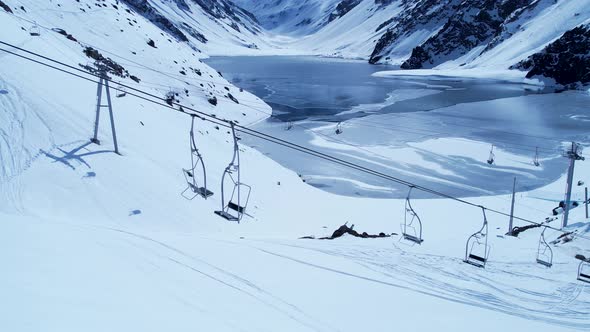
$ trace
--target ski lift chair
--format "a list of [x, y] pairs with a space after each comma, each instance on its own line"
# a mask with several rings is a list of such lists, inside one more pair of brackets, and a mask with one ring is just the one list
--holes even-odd
[[533, 162], [534, 166], [539, 167], [540, 165], [538, 149], [538, 146], [536, 149], [535, 156], [533, 160]]
[[288, 131], [290, 131], [294, 126], [293, 122], [289, 121], [285, 126], [285, 130]]
[[576, 258], [580, 260], [580, 263], [578, 267], [578, 271], [577, 280], [582, 281], [588, 283], [590, 283], [590, 258], [587, 258], [581, 255], [576, 255]]
[[335, 133], [338, 135], [342, 134], [343, 133], [342, 124], [343, 123], [339, 122], [336, 127]]
[[127, 94], [127, 90], [124, 86], [120, 85], [119, 84], [116, 90], [116, 97], [119, 98], [125, 97]]
[[490, 248], [488, 244], [488, 223], [484, 207], [481, 207], [483, 215], [483, 224], [481, 229], [475, 233], [470, 236], [467, 241], [466, 246], [465, 257], [464, 262], [477, 267], [484, 268], [487, 262], [489, 254]]
[[410, 197], [412, 191], [414, 187], [412, 186], [409, 190], [408, 194], [406, 198], [405, 209], [404, 222], [401, 226], [402, 230], [402, 239], [418, 244], [420, 244], [424, 241], [422, 237], [422, 223], [420, 218], [416, 212], [413, 208], [411, 204]]
[[[207, 185], [206, 168], [202, 156], [196, 146], [194, 135], [195, 115], [191, 115], [191, 126], [189, 144], [190, 142], [191, 156], [191, 168], [182, 170], [188, 187], [180, 194], [185, 198], [192, 201], [196, 196], [200, 196], [206, 199], [214, 194], [213, 192], [207, 189]], [[197, 177], [197, 172], [202, 173], [203, 186], [200, 186]]]
[[544, 235], [547, 228], [545, 227], [541, 234], [539, 241], [536, 259], [536, 262], [548, 268], [552, 267], [553, 253], [552, 249], [546, 241]]
[[[239, 154], [238, 139], [235, 132], [234, 123], [230, 121], [234, 144], [234, 151], [232, 160], [223, 173], [221, 184], [221, 210], [214, 213], [230, 221], [236, 221], [239, 223], [245, 213], [251, 192], [251, 186], [248, 185], [241, 182], [240, 175], [240, 161]], [[226, 189], [228, 185], [232, 187], [231, 195], [228, 198]]]
[[32, 37], [33, 36], [37, 37], [41, 35], [40, 29], [36, 22], [34, 22], [34, 25], [29, 29], [29, 33]]
[[495, 161], [495, 155], [493, 151], [494, 149], [494, 145], [492, 145], [490, 152], [489, 158], [488, 158], [487, 162], [489, 165], [493, 165]]

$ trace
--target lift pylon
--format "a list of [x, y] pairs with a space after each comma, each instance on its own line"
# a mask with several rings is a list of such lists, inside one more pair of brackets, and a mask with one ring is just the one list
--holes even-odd
[[[116, 133], [113, 111], [110, 90], [109, 84], [109, 80], [107, 77], [106, 72], [102, 71], [100, 74], [97, 89], [97, 95], [96, 114], [94, 128], [94, 134], [90, 141], [95, 144], [100, 145], [100, 141], [98, 138], [98, 132], [100, 116], [100, 110], [103, 108], [108, 108], [111, 126], [112, 138], [113, 136], [114, 152], [120, 155], [119, 151]], [[103, 88], [106, 92], [106, 100], [107, 104], [102, 105], [103, 99]]]

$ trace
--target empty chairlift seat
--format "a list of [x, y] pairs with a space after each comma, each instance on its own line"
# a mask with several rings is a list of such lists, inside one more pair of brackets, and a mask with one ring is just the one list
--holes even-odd
[[[195, 197], [200, 196], [206, 199], [214, 194], [214, 193], [207, 188], [207, 177], [206, 170], [203, 158], [196, 145], [194, 134], [195, 115], [192, 115], [190, 132], [189, 137], [189, 141], [191, 153], [191, 167], [188, 169], [183, 169], [184, 176], [187, 183], [187, 188], [180, 194], [185, 198], [192, 201]], [[202, 186], [200, 182], [200, 181], [202, 181]]]
[[[231, 130], [233, 137], [233, 158], [229, 165], [225, 168], [221, 182], [221, 209], [214, 213], [230, 221], [235, 221], [240, 222], [246, 212], [246, 210], [252, 188], [246, 184], [241, 182], [240, 163], [238, 140], [235, 130], [235, 126], [233, 122], [231, 122]], [[228, 193], [228, 187], [232, 188], [231, 194]]]
[[41, 35], [41, 33], [40, 28], [36, 22], [35, 22], [33, 26], [29, 29], [29, 35], [37, 37]]
[[535, 155], [533, 159], [533, 165], [537, 167], [541, 166], [540, 165], [539, 156], [538, 148], [537, 146], [535, 153]]
[[588, 283], [590, 283], [590, 258], [586, 258], [585, 256], [581, 255], [576, 255], [575, 257], [580, 260], [580, 263], [578, 267], [578, 273], [577, 280], [582, 281]]
[[536, 259], [536, 262], [539, 264], [549, 268], [552, 267], [553, 257], [553, 253], [552, 249], [546, 241], [544, 235], [547, 228], [545, 227], [541, 234], [539, 241]]
[[488, 260], [490, 248], [488, 244], [488, 223], [484, 207], [481, 207], [483, 215], [483, 224], [480, 230], [473, 234], [469, 237], [466, 244], [465, 257], [464, 262], [477, 267], [484, 268]]
[[494, 145], [492, 145], [489, 156], [487, 162], [489, 165], [493, 165], [495, 162]]
[[342, 123], [340, 122], [339, 121], [336, 127], [335, 132], [338, 136], [339, 135], [343, 133]]
[[[116, 89], [116, 97], [119, 98], [125, 97], [127, 95], [127, 91], [126, 87], [122, 85], [118, 85]], [[194, 119], [194, 116], [193, 117]]]
[[409, 190], [408, 194], [406, 198], [405, 208], [404, 223], [401, 224], [402, 239], [416, 244], [420, 244], [424, 241], [422, 237], [422, 222], [420, 218], [416, 212], [412, 207], [410, 199], [411, 193], [414, 187], [412, 186]]

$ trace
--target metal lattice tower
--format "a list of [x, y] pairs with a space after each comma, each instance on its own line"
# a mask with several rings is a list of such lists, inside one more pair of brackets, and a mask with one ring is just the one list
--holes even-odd
[[586, 159], [581, 156], [582, 151], [582, 147], [578, 143], [572, 142], [571, 148], [564, 152], [563, 156], [571, 160], [569, 166], [567, 180], [565, 198], [564, 205], [564, 214], [562, 226], [562, 229], [567, 227], [571, 202], [571, 194], [573, 183], [574, 170], [576, 161], [582, 161]]
[[[101, 108], [108, 108], [109, 112], [111, 127], [112, 134], [114, 147], [114, 152], [119, 154], [118, 144], [116, 134], [113, 111], [110, 90], [109, 83], [109, 79], [106, 73], [106, 69], [98, 67], [98, 71], [100, 74], [100, 78], [97, 87], [97, 94], [96, 115], [94, 127], [94, 134], [92, 139], [91, 137], [91, 142], [100, 145], [100, 141], [98, 138], [98, 132], [100, 117], [100, 112]], [[106, 92], [106, 100], [107, 104], [102, 104], [103, 100], [103, 88]]]

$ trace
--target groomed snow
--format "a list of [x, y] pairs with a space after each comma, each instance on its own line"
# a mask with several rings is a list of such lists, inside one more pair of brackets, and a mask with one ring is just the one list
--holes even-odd
[[[413, 202], [424, 223], [424, 245], [415, 247], [399, 241], [398, 235], [386, 239], [364, 240], [347, 237], [335, 241], [300, 240], [301, 235], [327, 236], [345, 221], [368, 233], [398, 233], [404, 210], [404, 200], [355, 198], [332, 195], [303, 183], [298, 176], [251, 148], [241, 145], [242, 179], [253, 186], [252, 198], [242, 224], [230, 223], [212, 214], [220, 206], [219, 185], [222, 171], [231, 158], [231, 135], [207, 122], [197, 121], [197, 141], [206, 161], [213, 197], [208, 200], [185, 201], [179, 194], [186, 186], [180, 169], [189, 165], [188, 116], [130, 97], [113, 99], [121, 156], [112, 153], [107, 116], [101, 117], [100, 146], [87, 143], [94, 125], [95, 85], [0, 52], [0, 258], [4, 265], [0, 277], [0, 329], [4, 331], [342, 331], [415, 330], [496, 331], [561, 331], [590, 330], [590, 288], [575, 280], [577, 264], [572, 255], [579, 253], [589, 256], [589, 241], [579, 238], [568, 244], [555, 247], [554, 268], [545, 270], [534, 261], [540, 229], [528, 231], [518, 239], [504, 237], [508, 218], [489, 213], [491, 256], [485, 271], [462, 263], [466, 238], [482, 225], [481, 210], [443, 199], [417, 200]], [[252, 124], [264, 116], [223, 97], [227, 88], [240, 100], [261, 104], [261, 100], [230, 85], [212, 69], [199, 62], [188, 45], [168, 42], [158, 29], [138, 16], [142, 31], [119, 35], [120, 27], [111, 15], [98, 11], [85, 15], [32, 11], [29, 18], [64, 28], [80, 40], [110, 51], [113, 58], [143, 80], [138, 87], [159, 95], [188, 88], [191, 94], [180, 101], [217, 116]], [[29, 26], [0, 10], [0, 39], [73, 64], [88, 62], [80, 46], [52, 32], [33, 39], [24, 28]], [[542, 221], [557, 202], [535, 199], [535, 192], [519, 194], [516, 214]], [[478, 204], [508, 212], [510, 198], [505, 196], [469, 199]], [[590, 236], [582, 207], [572, 210], [570, 230]], [[540, 190], [543, 196], [562, 197], [564, 177]], [[182, 66], [200, 68], [204, 77], [176, 75]], [[579, 164], [574, 178], [589, 180], [590, 164]], [[220, 99], [217, 108], [206, 102], [210, 92]], [[33, 7], [37, 1], [2, 1]], [[147, 47], [146, 38], [154, 38], [158, 49]], [[554, 240], [560, 233], [547, 230], [547, 239]]]

